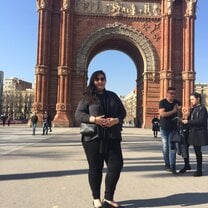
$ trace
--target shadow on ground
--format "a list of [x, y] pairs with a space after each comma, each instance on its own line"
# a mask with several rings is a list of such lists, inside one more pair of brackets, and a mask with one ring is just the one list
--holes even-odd
[[[126, 207], [127, 208], [136, 208], [155, 207], [159, 207], [178, 206], [182, 207], [189, 206], [200, 205], [207, 204], [208, 202], [208, 193], [179, 193], [181, 194], [176, 194], [160, 198], [144, 199], [143, 201], [142, 199], [138, 200], [130, 200], [121, 202], [122, 206]], [[207, 208], [208, 206], [208, 205], [206, 206]]]

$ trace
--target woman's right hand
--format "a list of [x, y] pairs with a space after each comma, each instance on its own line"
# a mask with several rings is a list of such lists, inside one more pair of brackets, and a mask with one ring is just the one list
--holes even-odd
[[91, 122], [89, 123], [94, 123], [101, 126], [105, 126], [106, 120], [104, 117], [106, 116], [104, 115], [100, 115], [102, 116], [90, 116], [89, 121]]

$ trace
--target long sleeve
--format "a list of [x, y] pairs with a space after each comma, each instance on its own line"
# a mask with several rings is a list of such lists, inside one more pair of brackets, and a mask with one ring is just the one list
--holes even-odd
[[189, 125], [192, 126], [201, 127], [205, 127], [207, 123], [207, 111], [205, 107], [203, 106], [204, 107], [200, 107], [194, 110], [194, 112], [193, 110], [191, 114], [194, 114], [190, 116], [190, 118], [192, 117], [194, 118], [189, 120]]
[[75, 117], [77, 121], [87, 123], [89, 122], [89, 116], [90, 118], [89, 112], [89, 108], [88, 110], [89, 105], [87, 101], [85, 100], [87, 99], [82, 98], [78, 104], [75, 114]]

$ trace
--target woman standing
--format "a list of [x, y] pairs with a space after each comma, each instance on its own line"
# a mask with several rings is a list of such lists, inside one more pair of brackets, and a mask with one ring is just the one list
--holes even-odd
[[[106, 74], [102, 71], [95, 71], [91, 76], [89, 84], [83, 97], [79, 103], [75, 115], [76, 119], [80, 122], [85, 123], [92, 123], [96, 126], [94, 134], [86, 135], [82, 134], [82, 143], [85, 151], [89, 166], [89, 170], [88, 177], [93, 197], [93, 204], [95, 208], [108, 208], [121, 207], [118, 203], [113, 200], [113, 198], [117, 182], [118, 182], [123, 165], [123, 159], [120, 141], [122, 140], [121, 135], [123, 120], [126, 115], [125, 109], [119, 97], [115, 93], [105, 89], [106, 81]], [[105, 180], [105, 190], [104, 199], [101, 203], [100, 197], [100, 193], [102, 178], [102, 174], [104, 163], [105, 162], [107, 166], [107, 172]]]
[[195, 93], [191, 94], [190, 99], [191, 103], [193, 106], [190, 111], [190, 114], [188, 120], [182, 120], [183, 123], [189, 125], [189, 130], [188, 143], [189, 145], [193, 145], [195, 151], [197, 163], [197, 169], [195, 173], [194, 172], [194, 176], [202, 176], [202, 156], [201, 147], [207, 145], [208, 145], [207, 123], [207, 120], [208, 116], [206, 108], [201, 103], [201, 95], [198, 93]]

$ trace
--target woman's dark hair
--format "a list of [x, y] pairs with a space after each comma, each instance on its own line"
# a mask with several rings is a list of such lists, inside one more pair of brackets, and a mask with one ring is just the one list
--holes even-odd
[[103, 75], [106, 81], [106, 76], [104, 72], [102, 70], [98, 70], [98, 71], [93, 72], [93, 74], [91, 75], [89, 83], [85, 92], [84, 95], [88, 95], [90, 98], [90, 100], [93, 100], [94, 96], [95, 98], [96, 92], [96, 88], [94, 84], [94, 80], [99, 76], [97, 75]]
[[202, 98], [201, 94], [200, 94], [196, 92], [192, 93], [191, 96], [193, 96], [197, 99], [199, 99], [200, 104], [202, 102]]

